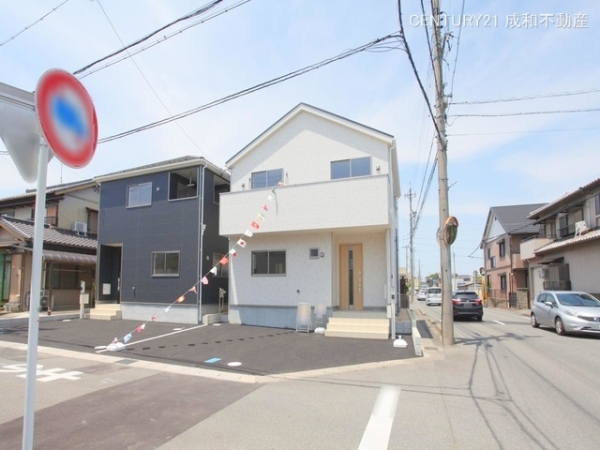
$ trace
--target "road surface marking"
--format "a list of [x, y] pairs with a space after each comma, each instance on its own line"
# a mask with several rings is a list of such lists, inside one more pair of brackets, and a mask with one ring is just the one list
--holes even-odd
[[380, 391], [374, 406], [372, 413], [361, 441], [358, 450], [384, 450], [388, 448], [389, 439], [393, 422], [395, 416], [401, 388], [393, 386], [384, 386]]
[[[205, 325], [198, 325], [198, 326], [187, 328], [162, 335], [157, 336], [149, 338], [142, 340], [130, 342], [123, 345], [125, 347], [157, 339], [189, 331], [207, 326]], [[102, 349], [103, 346], [95, 347], [97, 353], [103, 353], [108, 351], [106, 348]]]
[[[57, 368], [42, 370], [43, 366], [41, 365], [36, 365], [36, 376], [40, 377], [42, 378], [37, 378], [37, 381], [45, 382], [63, 379], [74, 381], [81, 379], [76, 376], [84, 373], [77, 371], [64, 372], [66, 369]], [[27, 366], [26, 364], [17, 364], [2, 366], [0, 372], [9, 373], [18, 373], [17, 377], [26, 378]]]
[[505, 323], [495, 320], [492, 321], [501, 325], [505, 325]]

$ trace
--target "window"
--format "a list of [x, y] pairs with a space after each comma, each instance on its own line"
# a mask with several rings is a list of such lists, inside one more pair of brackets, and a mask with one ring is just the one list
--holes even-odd
[[600, 193], [599, 193], [594, 196], [595, 207], [596, 223], [597, 226], [600, 225]]
[[198, 188], [197, 186], [198, 182], [197, 177], [197, 169], [194, 168], [190, 170], [183, 170], [169, 173], [169, 200], [174, 200], [197, 197]]
[[256, 189], [276, 186], [279, 182], [283, 181], [283, 169], [274, 169], [269, 171], [253, 172], [251, 175], [251, 188]]
[[151, 205], [152, 199], [152, 183], [151, 182], [147, 183], [143, 183], [141, 184], [128, 186], [127, 197], [127, 207], [134, 207]]
[[500, 257], [504, 257], [506, 255], [506, 251], [505, 240], [503, 240], [499, 242], [499, 255]]
[[564, 214], [566, 215], [559, 216], [558, 220], [559, 224], [559, 236], [562, 237], [567, 236], [565, 235], [569, 234], [568, 215]]
[[220, 263], [221, 259], [226, 255], [221, 254], [213, 253], [213, 259], [212, 257], [213, 267], [217, 267], [217, 272], [216, 277], [228, 277], [228, 271], [229, 265], [227, 264], [224, 265]]
[[506, 291], [507, 287], [507, 279], [506, 274], [502, 274], [501, 276], [500, 274], [500, 286], [501, 290]]
[[152, 252], [152, 276], [179, 276], [179, 252]]
[[492, 256], [490, 262], [491, 260], [491, 268], [496, 268], [496, 256]]
[[285, 251], [256, 251], [252, 253], [252, 275], [286, 275], [286, 255]]
[[311, 248], [309, 251], [309, 258], [313, 259], [318, 258], [319, 258], [319, 249], [317, 248]]
[[331, 162], [331, 179], [339, 179], [355, 177], [369, 176], [371, 173], [371, 164], [370, 157], [365, 157], [361, 158], [349, 159], [344, 160], [334, 161]]
[[0, 216], [13, 217], [15, 217], [15, 211], [6, 211], [2, 213], [1, 212]]
[[491, 248], [488, 247], [487, 250], [487, 258], [490, 259], [491, 259]]

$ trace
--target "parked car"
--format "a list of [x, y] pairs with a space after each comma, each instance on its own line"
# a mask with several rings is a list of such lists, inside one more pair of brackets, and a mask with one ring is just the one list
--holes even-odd
[[427, 289], [422, 289], [418, 292], [417, 296], [417, 300], [420, 301], [425, 301], [427, 297]]
[[543, 291], [537, 295], [533, 304], [530, 317], [531, 325], [536, 328], [540, 326], [546, 326], [555, 328], [557, 334], [562, 335], [572, 332], [579, 333], [600, 334], [600, 300], [588, 293], [579, 291]]
[[475, 318], [479, 321], [482, 321], [483, 317], [483, 309], [482, 300], [476, 292], [472, 291], [458, 291], [453, 294], [452, 302], [453, 304], [453, 314], [454, 318], [462, 317]]
[[427, 307], [433, 304], [437, 305], [441, 305], [442, 299], [442, 289], [439, 287], [430, 287], [427, 292], [426, 303]]

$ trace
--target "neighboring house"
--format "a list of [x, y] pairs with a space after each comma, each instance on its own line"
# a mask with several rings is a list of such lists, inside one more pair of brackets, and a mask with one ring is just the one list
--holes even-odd
[[[80, 281], [86, 281], [86, 290], [92, 293], [96, 258], [96, 233], [98, 222], [98, 209], [99, 195], [97, 184], [91, 180], [47, 187], [46, 199], [42, 273], [42, 296], [51, 301], [50, 305], [54, 310], [79, 309]], [[31, 279], [35, 201], [37, 196], [35, 190], [29, 190], [25, 194], [0, 199], [0, 301], [9, 301], [12, 309], [27, 310]]]
[[[123, 319], [149, 321], [154, 315], [158, 321], [198, 324], [207, 313], [217, 313], [219, 309], [219, 288], [227, 289], [227, 266], [216, 264], [228, 251], [228, 239], [219, 236], [219, 195], [229, 191], [229, 175], [202, 157], [187, 156], [97, 177], [101, 192], [100, 199], [99, 252], [97, 277], [98, 307], [108, 303], [118, 305]], [[216, 265], [219, 271], [208, 286], [201, 284], [200, 279]], [[167, 307], [185, 293], [185, 300], [166, 311]]]
[[[395, 139], [390, 135], [312, 106], [300, 103], [229, 160], [227, 166], [231, 172], [231, 192], [221, 196], [220, 234], [228, 237], [234, 247], [240, 236], [245, 241], [245, 248], [237, 248], [237, 256], [231, 258], [229, 286], [229, 322], [236, 323], [294, 329], [299, 302], [326, 307], [329, 316], [333, 310], [362, 310], [385, 311], [387, 303], [395, 303], [399, 291], [396, 233], [397, 198], [400, 194]], [[250, 223], [258, 218], [257, 211], [265, 218], [258, 229], [251, 228]], [[251, 237], [243, 236], [248, 229], [253, 233]]]
[[530, 290], [532, 297], [542, 290], [577, 290], [586, 291], [600, 296], [600, 278], [597, 271], [600, 266], [600, 179], [597, 179], [552, 202], [534, 209], [527, 218], [540, 226], [540, 234], [521, 244], [521, 252], [523, 259], [527, 260], [532, 281]]
[[520, 256], [520, 245], [522, 241], [538, 234], [539, 226], [532, 220], [528, 218], [530, 213], [544, 204], [528, 204], [524, 205], [499, 206], [490, 207], [481, 244], [484, 254], [484, 273], [485, 294], [488, 306], [502, 307], [529, 308], [528, 292], [529, 280], [527, 268]]

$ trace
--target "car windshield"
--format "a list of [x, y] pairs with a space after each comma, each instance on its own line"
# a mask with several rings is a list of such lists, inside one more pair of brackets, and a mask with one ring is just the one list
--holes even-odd
[[561, 294], [556, 294], [558, 299], [561, 304], [565, 306], [580, 307], [600, 307], [600, 301], [591, 295], [584, 293], [565, 293]]
[[478, 298], [478, 294], [475, 292], [466, 291], [464, 292], [457, 292], [454, 294], [454, 298], [467, 299], [476, 299]]
[[441, 294], [441, 288], [430, 288], [428, 291], [429, 294]]

